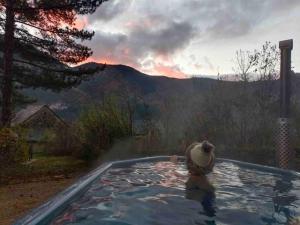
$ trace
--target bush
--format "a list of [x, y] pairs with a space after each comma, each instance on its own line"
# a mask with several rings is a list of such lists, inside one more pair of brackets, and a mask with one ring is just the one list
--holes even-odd
[[16, 163], [23, 162], [29, 159], [29, 147], [25, 139], [25, 136], [23, 132], [20, 132], [20, 130], [16, 130], [16, 132], [11, 129], [5, 128], [4, 128], [0, 130], [0, 162], [1, 166], [11, 165], [12, 164]]
[[30, 147], [26, 139], [27, 135], [26, 135], [27, 133], [25, 129], [19, 128], [15, 128], [15, 132], [18, 134], [18, 138], [16, 148], [15, 157], [15, 162], [20, 163], [20, 162], [24, 162], [28, 160], [29, 160], [30, 156]]
[[45, 133], [44, 142], [45, 142], [47, 146], [45, 150], [45, 151], [48, 155], [57, 156], [68, 156], [76, 154], [76, 153], [80, 147], [81, 144], [75, 134], [74, 131], [75, 128], [71, 127], [67, 127], [59, 130], [49, 130]]
[[14, 161], [15, 154], [17, 147], [17, 141], [18, 137], [16, 133], [15, 133], [10, 129], [5, 128], [0, 130], [0, 159], [1, 165], [5, 165], [14, 163], [15, 159]]
[[115, 139], [119, 139], [130, 135], [130, 126], [128, 116], [128, 114], [119, 107], [117, 103], [114, 99], [110, 98], [100, 106], [93, 106], [89, 108], [80, 116], [79, 120], [76, 125], [76, 134], [82, 145], [80, 151], [76, 153], [82, 158], [87, 160], [91, 160], [95, 159], [112, 146]]

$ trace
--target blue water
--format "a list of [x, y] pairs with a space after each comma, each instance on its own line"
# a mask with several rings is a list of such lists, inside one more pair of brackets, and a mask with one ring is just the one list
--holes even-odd
[[91, 225], [95, 224], [106, 225], [200, 225], [204, 224], [233, 225], [237, 224], [258, 225], [293, 225], [300, 224], [300, 181], [295, 177], [284, 176], [241, 167], [233, 163], [220, 163], [215, 165], [214, 172], [208, 176], [211, 184], [216, 188], [204, 190], [194, 187], [187, 187], [188, 175], [184, 163], [175, 164], [168, 162], [161, 162], [157, 163], [139, 163], [127, 168], [117, 168], [108, 170], [104, 175], [99, 178], [79, 200], [71, 204], [66, 211], [51, 223], [56, 225], [67, 224], [76, 224]]

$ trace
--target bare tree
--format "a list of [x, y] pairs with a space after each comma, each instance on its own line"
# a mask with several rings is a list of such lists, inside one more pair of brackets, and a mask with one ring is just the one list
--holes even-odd
[[267, 41], [263, 45], [261, 50], [254, 50], [253, 52], [249, 51], [240, 50], [236, 51], [235, 59], [233, 60], [236, 66], [232, 69], [236, 74], [239, 80], [247, 82], [251, 80], [252, 76], [254, 76], [254, 79], [263, 80], [273, 80], [278, 78], [278, 72], [279, 58], [280, 54], [276, 45], [271, 44], [271, 42]]
[[256, 59], [254, 66], [255, 67], [254, 71], [258, 76], [259, 80], [273, 80], [278, 78], [278, 70], [280, 54], [278, 48], [274, 43], [274, 45], [267, 41], [262, 47], [263, 48], [259, 51], [255, 50], [253, 54], [257, 56]]
[[236, 51], [235, 59], [234, 60], [235, 66], [233, 69], [233, 70], [236, 74], [237, 75], [239, 80], [246, 82], [249, 82], [251, 79], [251, 73], [253, 69], [253, 67], [256, 64], [258, 55], [256, 54], [257, 53], [253, 54], [249, 51], [244, 51], [240, 49], [241, 50]]

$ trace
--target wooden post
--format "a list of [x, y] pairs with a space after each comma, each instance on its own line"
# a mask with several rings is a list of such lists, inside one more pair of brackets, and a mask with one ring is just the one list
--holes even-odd
[[291, 166], [292, 155], [292, 151], [289, 146], [289, 121], [290, 107], [291, 85], [291, 52], [293, 48], [293, 40], [286, 40], [279, 43], [279, 47], [281, 51], [280, 79], [280, 116], [278, 121], [279, 125], [279, 131], [278, 144], [277, 155], [278, 167], [285, 169], [289, 169]]

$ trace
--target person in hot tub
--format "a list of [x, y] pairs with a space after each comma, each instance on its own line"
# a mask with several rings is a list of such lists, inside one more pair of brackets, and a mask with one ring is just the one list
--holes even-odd
[[187, 168], [190, 174], [190, 175], [199, 176], [207, 175], [208, 173], [212, 172], [215, 162], [215, 157], [214, 153], [215, 147], [214, 145], [207, 141], [203, 141], [202, 143], [198, 142], [194, 143], [187, 147], [186, 151], [185, 152]]
[[209, 181], [206, 175], [212, 171], [215, 163], [215, 159], [214, 150], [215, 149], [214, 145], [207, 141], [204, 141], [200, 143], [193, 143], [187, 148], [185, 153], [186, 157], [186, 163], [189, 174], [188, 182], [187, 180], [186, 185], [186, 198], [188, 199], [200, 201], [207, 216], [211, 217], [215, 216], [214, 199], [215, 201], [215, 189], [213, 185]]

